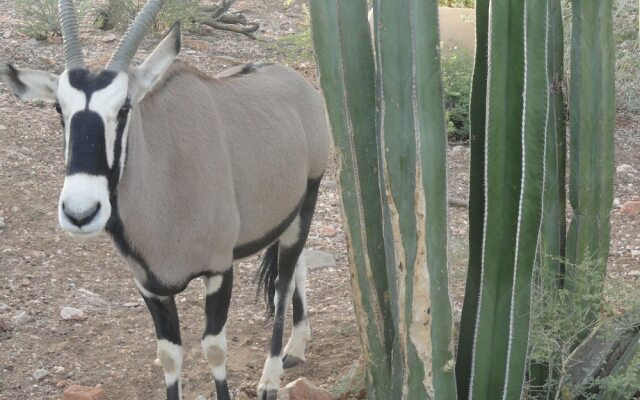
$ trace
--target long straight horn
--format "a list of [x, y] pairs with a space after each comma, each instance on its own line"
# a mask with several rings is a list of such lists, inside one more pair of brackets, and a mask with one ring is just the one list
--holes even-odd
[[106, 69], [121, 72], [126, 72], [139, 46], [152, 24], [155, 17], [164, 4], [164, 0], [149, 0], [145, 6], [140, 12], [120, 43], [116, 51], [107, 65]]
[[85, 68], [83, 53], [78, 34], [78, 26], [75, 11], [72, 0], [59, 0], [59, 15], [62, 31], [64, 46], [65, 59], [66, 69], [71, 70], [69, 69]]

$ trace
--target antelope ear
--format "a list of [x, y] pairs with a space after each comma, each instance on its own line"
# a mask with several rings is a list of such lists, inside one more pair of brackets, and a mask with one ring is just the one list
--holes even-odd
[[162, 40], [144, 62], [140, 66], [131, 68], [130, 74], [132, 81], [132, 86], [131, 95], [133, 104], [139, 102], [144, 96], [162, 76], [174, 61], [180, 51], [181, 45], [181, 26], [178, 20], [172, 27]]
[[9, 64], [0, 63], [0, 76], [9, 86], [15, 95], [24, 101], [36, 99], [53, 102], [56, 101], [56, 95], [58, 84], [58, 76], [44, 71], [27, 69], [16, 69], [13, 65]]

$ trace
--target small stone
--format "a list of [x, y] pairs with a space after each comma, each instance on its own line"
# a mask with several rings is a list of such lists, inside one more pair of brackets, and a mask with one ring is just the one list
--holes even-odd
[[315, 385], [305, 378], [299, 378], [278, 391], [278, 400], [333, 400], [334, 398], [330, 393], [323, 389], [316, 387]]
[[112, 42], [116, 40], [117, 39], [116, 35], [112, 34], [107, 34], [109, 35], [105, 35], [102, 39], [103, 42], [106, 43]]
[[21, 286], [26, 287], [30, 286], [33, 283], [30, 280], [25, 278], [25, 279], [22, 280], [20, 284]]
[[60, 317], [64, 320], [85, 320], [87, 317], [82, 309], [79, 309], [71, 307], [63, 307], [60, 313]]
[[108, 306], [108, 302], [99, 295], [89, 290], [83, 288], [79, 288], [78, 290], [79, 297], [82, 305], [89, 309], [100, 309], [104, 308]]
[[66, 372], [65, 368], [61, 366], [56, 366], [53, 371], [57, 374], [62, 374]]
[[325, 225], [320, 228], [320, 234], [323, 236], [328, 237], [332, 237], [336, 235], [337, 233], [336, 229], [333, 227], [329, 225]]
[[613, 201], [613, 208], [617, 209], [620, 208], [621, 204], [620, 198], [616, 197]]
[[64, 391], [62, 400], [106, 400], [106, 396], [104, 390], [100, 387], [93, 387], [77, 385], [71, 385]]
[[8, 30], [4, 32], [3, 37], [3, 38], [7, 39], [11, 37], [12, 35], [12, 31], [10, 30]]
[[8, 128], [5, 126], [0, 124], [0, 130], [5, 130]]
[[640, 201], [640, 196], [636, 195], [634, 195], [633, 197], [632, 195], [631, 201]]
[[5, 224], [4, 218], [0, 217], [0, 229], [2, 229], [6, 227], [6, 222]]
[[12, 323], [16, 326], [21, 326], [31, 322], [35, 319], [25, 311], [21, 311], [21, 312], [17, 314], [11, 318]]
[[208, 398], [206, 396], [202, 395], [198, 395], [195, 400], [208, 400]]
[[627, 172], [634, 173], [636, 172], [634, 168], [631, 165], [627, 164], [620, 164], [620, 165], [616, 167], [616, 172], [619, 173], [625, 173]]
[[11, 211], [14, 212], [14, 213], [19, 211], [20, 210], [19, 207], [15, 206], [11, 208]]
[[632, 257], [636, 258], [640, 258], [640, 250], [631, 250], [630, 252]]
[[40, 381], [47, 377], [49, 373], [46, 369], [36, 369], [38, 370], [34, 371], [32, 375], [33, 377], [36, 381]]
[[33, 38], [32, 38], [28, 40], [27, 39], [27, 44], [29, 44], [31, 46], [35, 46], [39, 45], [39, 43], [37, 39]]
[[132, 308], [140, 306], [140, 303], [138, 302], [128, 302], [123, 304], [123, 307]]
[[621, 214], [631, 217], [635, 217], [639, 215], [640, 215], [640, 201], [628, 201], [623, 204], [622, 205], [620, 209]]
[[9, 310], [11, 307], [6, 304], [0, 302], [0, 312], [3, 312]]
[[64, 379], [60, 381], [56, 384], [57, 389], [58, 388], [62, 388], [68, 385], [69, 383], [69, 381], [65, 379]]
[[627, 273], [628, 276], [632, 276], [637, 277], [635, 276], [640, 276], [640, 271], [638, 270], [632, 270]]
[[305, 259], [308, 270], [314, 270], [324, 268], [331, 268], [336, 267], [336, 263], [335, 259], [332, 254], [322, 251], [310, 249], [305, 249]]

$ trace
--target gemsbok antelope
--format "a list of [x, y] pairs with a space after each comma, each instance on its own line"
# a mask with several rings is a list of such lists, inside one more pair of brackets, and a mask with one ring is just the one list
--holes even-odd
[[[275, 399], [284, 369], [305, 360], [304, 352], [310, 333], [307, 318], [305, 291], [306, 266], [301, 255], [309, 231], [319, 186], [331, 148], [323, 99], [299, 73], [282, 66], [264, 64], [237, 66], [212, 78], [175, 59], [181, 47], [180, 24], [176, 24], [140, 66], [130, 66], [132, 59], [164, 0], [149, 0], [121, 41], [106, 68], [91, 72], [85, 65], [72, 1], [59, 0], [66, 69], [59, 75], [0, 64], [0, 75], [21, 100], [38, 99], [54, 102], [63, 127], [66, 174], [58, 206], [60, 226], [74, 236], [87, 237], [106, 231], [131, 269], [137, 285], [152, 315], [158, 340], [158, 356], [165, 375], [167, 400], [181, 400], [182, 347], [174, 295], [183, 291], [192, 279], [203, 276], [206, 292], [206, 326], [202, 339], [202, 350], [212, 370], [218, 400], [230, 399], [226, 371], [227, 349], [225, 329], [232, 288], [232, 262], [267, 248], [260, 275], [275, 310], [271, 347], [258, 387], [259, 400]], [[287, 305], [292, 302], [294, 323], [291, 338], [283, 351], [283, 332]]]

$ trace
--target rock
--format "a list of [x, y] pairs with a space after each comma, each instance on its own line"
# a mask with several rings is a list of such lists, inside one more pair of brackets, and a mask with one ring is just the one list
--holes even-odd
[[65, 368], [61, 366], [56, 366], [53, 371], [57, 374], [62, 374], [66, 372]]
[[640, 276], [640, 271], [638, 270], [632, 270], [627, 273], [628, 276], [632, 276], [637, 277], [635, 276]]
[[100, 387], [93, 387], [77, 385], [71, 385], [64, 391], [62, 400], [106, 400], [106, 396], [104, 390]]
[[12, 307], [9, 307], [9, 306], [5, 304], [0, 302], [0, 312], [3, 312], [8, 310]]
[[325, 390], [317, 387], [305, 378], [300, 378], [284, 387], [278, 391], [278, 400], [334, 400], [333, 396]]
[[83, 288], [79, 288], [78, 291], [81, 303], [91, 309], [99, 309], [104, 308], [108, 306], [108, 302], [99, 295], [93, 292]]
[[182, 42], [184, 46], [191, 48], [195, 50], [199, 50], [201, 51], [206, 50], [210, 47], [208, 42], [203, 40], [189, 39], [182, 39], [184, 40]]
[[208, 398], [206, 396], [202, 395], [198, 395], [195, 400], [208, 400]]
[[630, 173], [634, 173], [636, 172], [634, 168], [631, 165], [627, 164], [620, 164], [620, 165], [616, 167], [616, 172], [619, 173], [625, 173], [629, 172]]
[[69, 383], [69, 381], [65, 379], [64, 379], [60, 381], [56, 384], [56, 385], [57, 388], [61, 388], [67, 386]]
[[636, 258], [640, 258], [640, 250], [631, 250], [630, 252], [632, 257]]
[[616, 197], [613, 201], [613, 208], [617, 209], [620, 208], [621, 204], [620, 198]]
[[635, 217], [639, 215], [640, 215], [640, 201], [628, 201], [623, 204], [622, 205], [620, 209], [621, 214], [631, 217]]
[[49, 374], [49, 372], [45, 369], [36, 369], [38, 370], [34, 371], [32, 375], [33, 377], [36, 381], [40, 381], [47, 377]]
[[5, 126], [0, 124], [0, 130], [5, 130], [8, 128]]
[[305, 249], [305, 259], [307, 266], [308, 270], [314, 270], [324, 268], [336, 267], [336, 263], [335, 259], [332, 254], [322, 251], [310, 249]]
[[0, 229], [2, 229], [6, 227], [6, 222], [5, 224], [4, 218], [0, 217]]
[[85, 320], [87, 317], [82, 309], [80, 309], [69, 307], [63, 307], [60, 313], [60, 317], [64, 320]]
[[19, 207], [15, 206], [14, 205], [11, 209], [12, 213], [13, 211], [14, 213], [19, 211], [20, 210]]
[[16, 326], [21, 326], [26, 324], [34, 320], [34, 318], [24, 311], [22, 311], [11, 318], [12, 323]]
[[27, 40], [27, 44], [29, 44], [31, 46], [38, 46], [39, 44], [38, 40], [34, 38], [30, 38], [32, 39]]
[[323, 236], [328, 237], [332, 237], [336, 235], [337, 234], [337, 230], [333, 227], [329, 225], [325, 225], [320, 228], [320, 234]]
[[12, 31], [10, 30], [8, 30], [4, 32], [3, 37], [3, 38], [7, 39], [11, 37], [12, 35]]
[[115, 41], [117, 39], [116, 35], [112, 34], [107, 34], [102, 38], [102, 42], [107, 43]]

